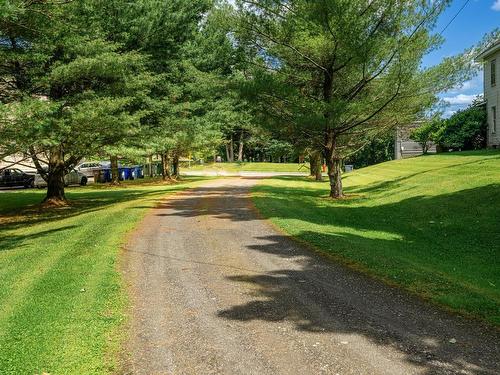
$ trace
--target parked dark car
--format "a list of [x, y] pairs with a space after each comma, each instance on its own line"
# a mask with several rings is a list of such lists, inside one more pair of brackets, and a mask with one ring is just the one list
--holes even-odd
[[34, 186], [34, 176], [27, 174], [20, 170], [15, 168], [9, 168], [0, 171], [0, 187], [12, 187], [23, 186], [27, 188]]

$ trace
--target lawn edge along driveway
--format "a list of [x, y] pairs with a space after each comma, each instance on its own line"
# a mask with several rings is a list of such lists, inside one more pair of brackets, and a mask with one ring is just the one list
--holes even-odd
[[344, 181], [348, 198], [336, 202], [327, 198], [328, 182], [320, 183], [304, 178], [276, 178], [262, 181], [251, 190], [255, 208], [277, 228], [313, 249], [347, 266], [406, 290], [448, 310], [481, 320], [496, 327], [500, 327], [500, 253], [498, 247], [500, 236], [498, 225], [500, 216], [500, 151], [480, 151], [476, 152], [452, 153], [389, 162], [347, 173]]
[[125, 283], [119, 268], [123, 246], [134, 229], [152, 207], [175, 192], [196, 186], [201, 179], [187, 179], [183, 183], [168, 185], [131, 184], [116, 188], [92, 187], [68, 189], [67, 195], [72, 204], [69, 208], [40, 210], [38, 203], [43, 199], [44, 191], [28, 190], [2, 193], [0, 201], [0, 284], [9, 286], [0, 290], [0, 373], [5, 374], [77, 373], [86, 374], [105, 374], [117, 371], [123, 343], [126, 338], [126, 325], [129, 303]]

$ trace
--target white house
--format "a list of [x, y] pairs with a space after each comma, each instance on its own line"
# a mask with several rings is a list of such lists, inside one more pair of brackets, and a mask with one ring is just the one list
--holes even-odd
[[483, 62], [484, 68], [484, 99], [486, 103], [488, 120], [488, 132], [487, 143], [488, 147], [496, 148], [500, 147], [500, 39], [499, 39], [477, 57], [477, 61]]

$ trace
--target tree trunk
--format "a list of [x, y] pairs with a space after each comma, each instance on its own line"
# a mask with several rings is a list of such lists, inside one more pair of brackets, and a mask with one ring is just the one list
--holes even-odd
[[176, 153], [173, 158], [173, 178], [178, 179], [179, 177], [179, 157]]
[[325, 151], [325, 156], [327, 163], [329, 180], [330, 184], [330, 197], [337, 199], [343, 197], [342, 174], [341, 168], [342, 166], [342, 158], [338, 155], [337, 146], [337, 141], [336, 136], [330, 129], [325, 135], [326, 144]]
[[44, 202], [53, 205], [62, 205], [66, 204], [66, 201], [64, 188], [64, 184], [65, 166], [63, 158], [63, 153], [59, 147], [56, 147], [51, 150], [49, 159], [47, 179], [47, 193]]
[[234, 145], [233, 136], [232, 134], [229, 143], [229, 162], [234, 162]]
[[242, 131], [241, 130], [239, 142], [238, 155], [238, 162], [243, 162], [243, 157], [244, 139], [244, 132]]
[[229, 144], [227, 143], [225, 144], [226, 154], [226, 161], [229, 162], [230, 162]]
[[338, 158], [329, 158], [328, 163], [328, 173], [330, 185], [330, 197], [337, 199], [343, 197], [342, 174], [341, 168], [342, 164], [342, 160]]
[[317, 155], [315, 152], [313, 152], [309, 154], [310, 162], [309, 160], [310, 166], [310, 176], [315, 176], [315, 172]]
[[162, 169], [162, 177], [163, 181], [171, 180], [170, 165], [170, 160], [167, 152], [163, 152], [161, 155]]
[[322, 181], [322, 160], [321, 153], [316, 151], [311, 154], [311, 176], [314, 176], [316, 181]]
[[120, 180], [118, 162], [118, 157], [114, 155], [113, 155], [111, 156], [110, 157], [111, 177], [111, 184], [114, 185], [118, 185], [120, 184]]
[[152, 178], [153, 178], [153, 164], [152, 155], [149, 155], [149, 177]]

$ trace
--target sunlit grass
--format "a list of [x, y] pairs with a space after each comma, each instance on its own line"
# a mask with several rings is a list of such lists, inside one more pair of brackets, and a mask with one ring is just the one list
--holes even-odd
[[319, 183], [303, 178], [278, 178], [264, 181], [254, 189], [254, 199], [258, 208], [276, 224], [288, 233], [345, 263], [393, 284], [398, 285], [446, 307], [487, 320], [500, 326], [500, 151], [484, 151], [478, 152], [444, 154], [390, 162], [358, 170], [344, 176], [347, 199], [334, 201], [328, 198], [328, 183]]
[[215, 171], [238, 172], [242, 171], [255, 172], [302, 172], [306, 173], [309, 172], [307, 164], [291, 163], [285, 163], [251, 162], [244, 162], [240, 163], [236, 162], [234, 163], [207, 163], [203, 165], [193, 165], [189, 168], [184, 168], [185, 170], [192, 171], [206, 171], [211, 172]]
[[188, 179], [184, 183], [171, 185], [126, 184], [117, 188], [111, 188], [104, 185], [84, 188], [71, 188], [66, 192], [72, 206], [44, 211], [39, 205], [45, 191], [25, 190], [0, 193], [0, 292], [0, 374], [101, 374], [116, 371], [116, 355], [123, 338], [122, 326], [126, 317], [125, 312], [127, 301], [117, 264], [118, 255], [128, 233], [144, 215], [147, 209], [167, 193], [193, 186], [198, 180]]

